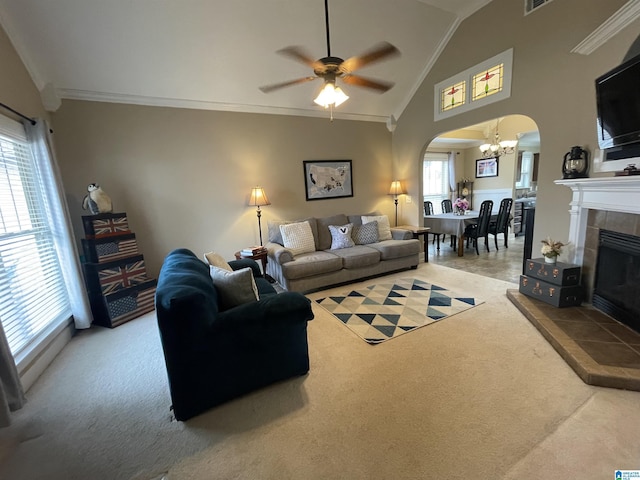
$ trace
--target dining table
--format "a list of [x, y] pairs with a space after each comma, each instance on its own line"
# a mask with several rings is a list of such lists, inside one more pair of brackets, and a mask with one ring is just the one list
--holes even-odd
[[[479, 217], [479, 211], [468, 210], [463, 215], [455, 213], [446, 213], [424, 216], [424, 227], [428, 227], [433, 234], [447, 234], [457, 236], [457, 250], [458, 256], [464, 256], [464, 235], [466, 227], [471, 224], [476, 223]], [[493, 220], [494, 215], [491, 216]]]

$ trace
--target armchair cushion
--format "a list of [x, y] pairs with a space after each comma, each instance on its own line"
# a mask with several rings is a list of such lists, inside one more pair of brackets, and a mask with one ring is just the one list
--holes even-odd
[[229, 271], [222, 268], [211, 266], [210, 273], [214, 285], [218, 291], [220, 298], [220, 310], [224, 311], [228, 309], [242, 304], [259, 300], [258, 291], [251, 268], [243, 268], [239, 270]]

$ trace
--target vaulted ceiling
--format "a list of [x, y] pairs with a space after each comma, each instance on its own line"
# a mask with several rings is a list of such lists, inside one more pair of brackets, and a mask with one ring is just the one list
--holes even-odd
[[[324, 0], [0, 0], [0, 21], [39, 89], [46, 92], [47, 104], [55, 104], [55, 99], [82, 99], [233, 111], [291, 114], [310, 116], [327, 116], [326, 112], [312, 102], [323, 83], [319, 79], [266, 94], [259, 90], [260, 86], [313, 75], [311, 68], [275, 53], [286, 46], [301, 46], [314, 60], [327, 55]], [[399, 116], [459, 23], [491, 0], [329, 0], [331, 54], [345, 59], [363, 53], [381, 41], [390, 42], [400, 50], [401, 55], [363, 68], [358, 75], [396, 83], [392, 89], [383, 94], [350, 85], [341, 85], [351, 98], [337, 109], [335, 117], [385, 122], [390, 115]]]

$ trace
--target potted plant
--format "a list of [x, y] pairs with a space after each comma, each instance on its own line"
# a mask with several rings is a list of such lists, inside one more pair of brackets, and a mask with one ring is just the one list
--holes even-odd
[[562, 248], [567, 244], [557, 241], [555, 241], [549, 237], [541, 241], [543, 245], [541, 249], [541, 252], [544, 257], [546, 263], [554, 264], [557, 262], [557, 258], [562, 252]]

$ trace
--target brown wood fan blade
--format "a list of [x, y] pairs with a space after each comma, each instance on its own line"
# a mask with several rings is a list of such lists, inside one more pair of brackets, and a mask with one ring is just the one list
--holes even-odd
[[263, 86], [259, 87], [260, 90], [265, 93], [268, 93], [278, 89], [303, 83], [317, 79], [320, 77], [310, 76], [309, 77], [305, 77], [280, 83]]
[[394, 86], [394, 82], [385, 82], [377, 80], [372, 80], [361, 76], [351, 75], [347, 75], [342, 77], [342, 81], [346, 84], [378, 90], [380, 93], [384, 93]]
[[301, 47], [295, 46], [290, 46], [277, 51], [276, 53], [286, 56], [294, 60], [305, 64], [309, 66], [313, 69], [322, 68], [323, 64], [317, 60], [309, 56]]
[[393, 45], [387, 42], [382, 42], [363, 54], [349, 58], [340, 65], [340, 70], [345, 73], [349, 73], [364, 67], [369, 64], [394, 56], [399, 55], [400, 51]]

